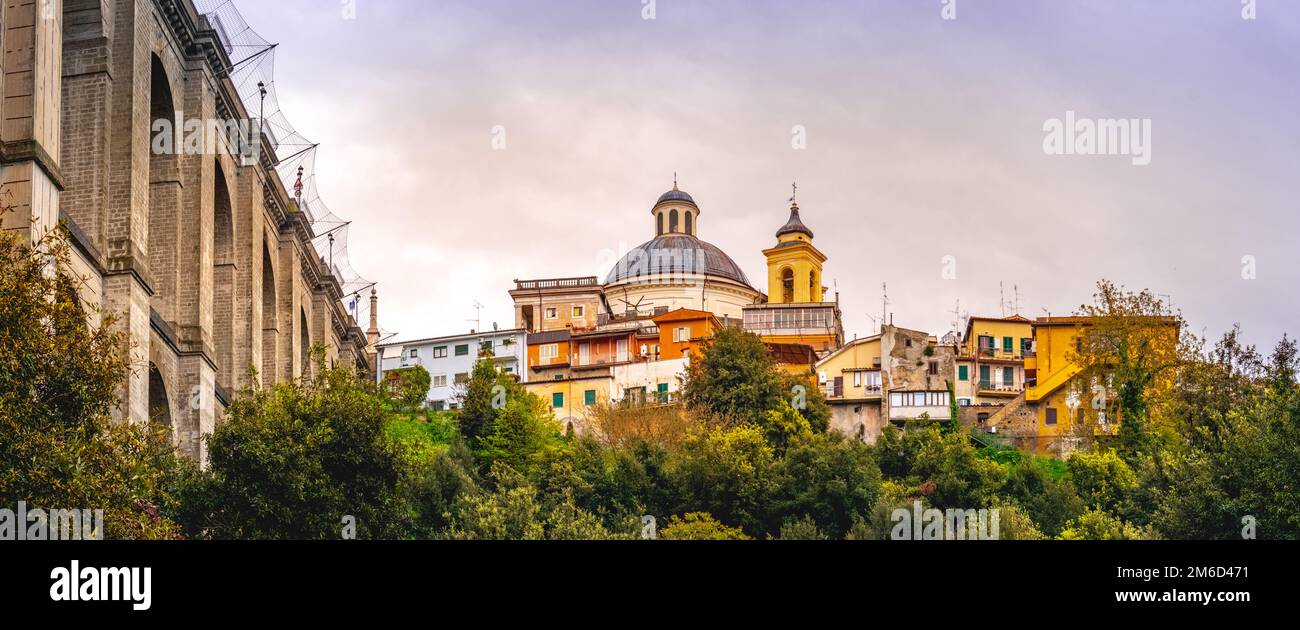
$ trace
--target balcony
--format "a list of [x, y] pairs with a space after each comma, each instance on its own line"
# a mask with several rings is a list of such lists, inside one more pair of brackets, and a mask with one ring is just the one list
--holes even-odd
[[997, 382], [993, 381], [980, 381], [979, 386], [979, 392], [983, 395], [1005, 395], [1014, 396], [1024, 391], [1024, 385], [1022, 384]]

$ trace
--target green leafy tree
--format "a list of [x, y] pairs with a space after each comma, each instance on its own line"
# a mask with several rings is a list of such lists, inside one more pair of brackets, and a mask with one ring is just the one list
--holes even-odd
[[1067, 540], [1146, 540], [1158, 538], [1152, 531], [1139, 527], [1101, 510], [1090, 509], [1069, 523], [1060, 535], [1060, 539]]
[[726, 526], [707, 513], [698, 512], [686, 513], [681, 517], [675, 516], [671, 517], [670, 522], [659, 533], [661, 538], [667, 540], [751, 540], [741, 529]]
[[[409, 536], [418, 517], [412, 497], [416, 474], [400, 447], [386, 436], [383, 398], [369, 382], [346, 368], [326, 369], [322, 364], [317, 377], [301, 384], [283, 384], [242, 390], [227, 410], [226, 419], [209, 438], [211, 468], [187, 489], [183, 519], [188, 535], [224, 539], [336, 539], [341, 537], [343, 516], [354, 517], [357, 538], [393, 538]], [[323, 350], [318, 347], [312, 352], [320, 364]]]
[[790, 393], [784, 386], [785, 380], [768, 353], [766, 346], [758, 336], [738, 329], [727, 327], [716, 332], [714, 337], [704, 348], [699, 359], [690, 362], [682, 388], [683, 398], [689, 408], [707, 415], [728, 418], [738, 421], [757, 421], [769, 410], [777, 409]]
[[803, 515], [813, 520], [819, 529], [834, 538], [841, 538], [851, 530], [853, 523], [866, 518], [880, 494], [881, 476], [870, 446], [836, 433], [824, 434], [807, 434], [794, 441], [777, 463], [778, 487], [775, 493], [775, 513], [779, 515]]
[[799, 518], [789, 519], [780, 527], [779, 540], [828, 540], [829, 536], [823, 533], [818, 526], [816, 521], [810, 516]]
[[180, 528], [166, 515], [175, 503], [174, 487], [191, 466], [178, 459], [160, 428], [111, 424], [109, 415], [128, 369], [125, 336], [113, 331], [115, 318], [108, 313], [93, 327], [87, 319], [91, 315], [78, 298], [78, 281], [67, 274], [70, 259], [66, 238], [57, 232], [34, 245], [0, 229], [0, 505], [12, 510], [22, 500], [31, 508], [104, 510], [104, 538], [175, 538]]
[[431, 383], [431, 377], [428, 371], [422, 366], [418, 365], [397, 370], [389, 373], [394, 397], [407, 409], [413, 409], [421, 407], [424, 403], [428, 394]]
[[1002, 496], [1017, 503], [1031, 519], [1041, 533], [1049, 537], [1057, 536], [1068, 522], [1082, 514], [1086, 507], [1075, 491], [1074, 486], [1067, 481], [1052, 474], [1042, 460], [1027, 457], [1009, 467], [1008, 478], [1001, 491]]
[[1121, 517], [1132, 514], [1133, 510], [1130, 495], [1137, 487], [1138, 482], [1137, 477], [1129, 465], [1112, 450], [1093, 453], [1079, 452], [1071, 455], [1067, 462], [1069, 479], [1083, 502], [1088, 508], [1102, 510]]
[[747, 531], [759, 535], [773, 531], [771, 504], [778, 479], [775, 468], [776, 460], [774, 450], [757, 427], [748, 425], [735, 428], [700, 427], [683, 442], [681, 449], [671, 461], [673, 486], [677, 493], [678, 508], [674, 512], [707, 512], [728, 523], [735, 523]]
[[[1266, 361], [1251, 348], [1239, 345], [1236, 330], [1226, 335], [1207, 359], [1184, 371], [1176, 405], [1181, 418], [1176, 435], [1159, 459], [1164, 483], [1154, 496], [1152, 524], [1167, 537], [1195, 539], [1239, 539], [1249, 535], [1269, 539], [1300, 539], [1300, 492], [1296, 492], [1296, 479], [1300, 479], [1300, 390], [1296, 385], [1297, 353], [1295, 342], [1285, 337]], [[1147, 473], [1145, 483], [1154, 485], [1153, 475]]]
[[[1117, 407], [1120, 420], [1119, 437], [1119, 453], [1129, 460], [1152, 449], [1150, 419], [1153, 402], [1182, 363], [1185, 342], [1180, 336], [1183, 326], [1181, 316], [1171, 315], [1168, 305], [1148, 290], [1133, 292], [1103, 280], [1099, 284], [1093, 303], [1081, 306], [1078, 314], [1091, 318], [1088, 325], [1081, 327], [1076, 349], [1070, 356], [1081, 369], [1077, 382], [1086, 383], [1105, 392], [1103, 410]], [[1085, 412], [1100, 411], [1087, 404]], [[1094, 397], [1090, 388], [1088, 398]], [[1086, 431], [1090, 427], [1076, 427]]]

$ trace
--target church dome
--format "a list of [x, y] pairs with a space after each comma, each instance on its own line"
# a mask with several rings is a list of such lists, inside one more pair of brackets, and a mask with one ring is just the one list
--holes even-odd
[[672, 201], [685, 202], [692, 204], [696, 203], [691, 195], [674, 187], [674, 189], [667, 192], [660, 196], [655, 205], [657, 205]]
[[696, 237], [684, 234], [663, 234], [633, 249], [618, 262], [606, 277], [605, 285], [651, 277], [660, 274], [699, 274], [724, 278], [749, 286], [749, 281], [738, 265], [721, 249]]

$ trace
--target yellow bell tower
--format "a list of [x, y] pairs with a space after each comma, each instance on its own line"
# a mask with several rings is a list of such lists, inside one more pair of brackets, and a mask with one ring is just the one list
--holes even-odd
[[[813, 245], [813, 232], [802, 222], [796, 196], [790, 197], [790, 218], [776, 233], [777, 245], [762, 251], [768, 263], [768, 301], [744, 308], [744, 329], [759, 335], [767, 344], [808, 346], [821, 358], [842, 346], [844, 337], [841, 314], [837, 295], [827, 303], [823, 284], [823, 265], [828, 258]], [[800, 366], [800, 371], [807, 371], [805, 366]]]
[[797, 201], [792, 198], [789, 221], [776, 232], [778, 242], [776, 246], [763, 251], [768, 263], [768, 299], [770, 304], [811, 303], [823, 303], [822, 267], [827, 258], [812, 244], [813, 232], [802, 223]]

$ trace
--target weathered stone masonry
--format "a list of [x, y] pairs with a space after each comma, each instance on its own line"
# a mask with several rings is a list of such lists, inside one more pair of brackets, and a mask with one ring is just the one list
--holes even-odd
[[249, 383], [252, 368], [262, 383], [296, 379], [312, 373], [307, 351], [316, 342], [327, 346], [327, 362], [368, 370], [365, 335], [342, 307], [342, 288], [310, 243], [315, 236], [306, 215], [297, 209], [275, 169], [277, 158], [264, 136], [257, 164], [240, 160], [241, 147], [220, 143], [199, 153], [159, 154], [152, 149], [153, 121], [160, 119], [247, 121], [251, 118], [227, 74], [233, 63], [217, 34], [189, 0], [5, 0], [0, 10], [0, 42], [5, 50], [0, 75], [0, 184], [15, 212], [3, 218], [3, 227], [37, 238], [62, 220], [71, 232], [76, 257], [69, 271], [84, 279], [81, 297], [94, 317], [97, 307], [117, 316], [115, 326], [130, 338], [131, 368], [119, 393], [118, 421], [167, 424], [179, 450], [206, 462], [201, 437], [213, 430], [231, 394]]

